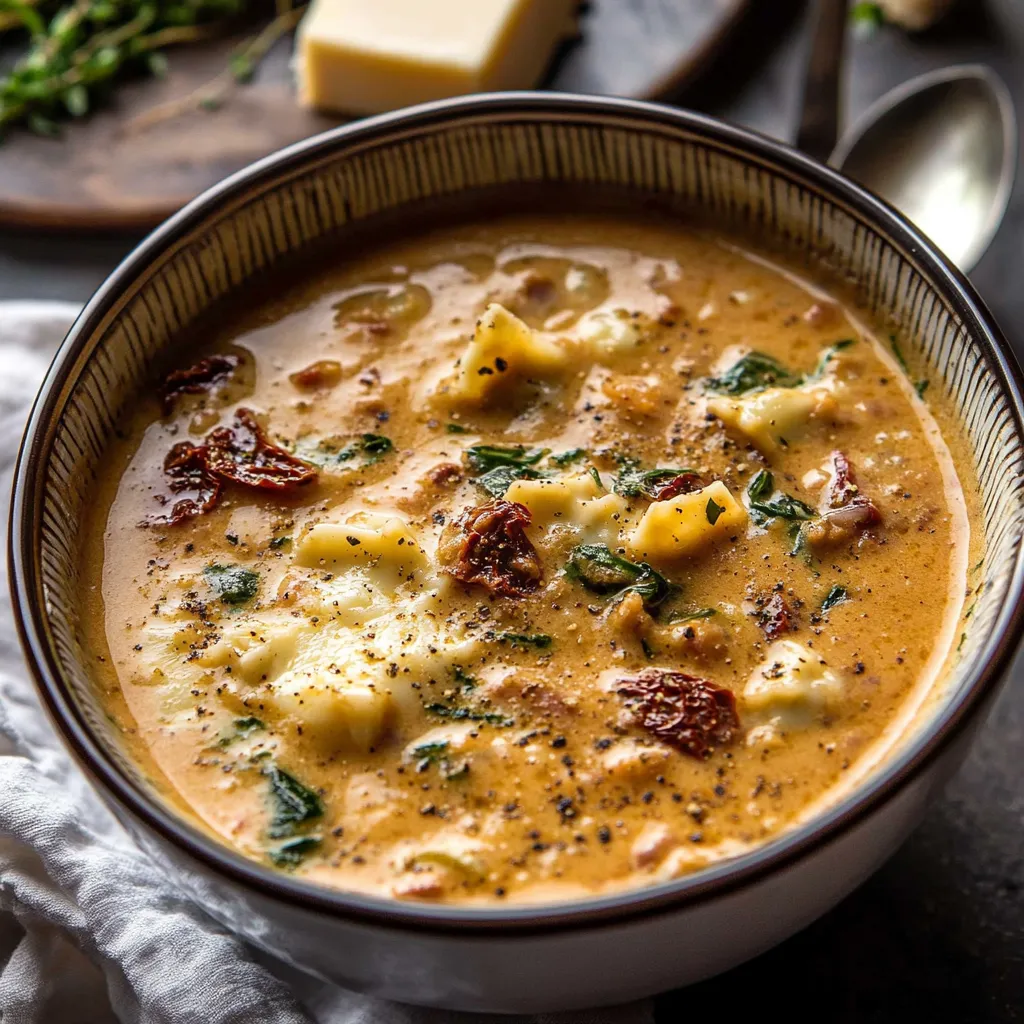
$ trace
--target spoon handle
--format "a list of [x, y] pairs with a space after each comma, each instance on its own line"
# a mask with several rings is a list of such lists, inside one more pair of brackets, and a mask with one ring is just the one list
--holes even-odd
[[826, 163], [839, 138], [839, 106], [844, 47], [848, 14], [848, 0], [814, 0], [811, 43], [804, 86], [801, 120], [796, 139], [796, 147], [808, 155]]

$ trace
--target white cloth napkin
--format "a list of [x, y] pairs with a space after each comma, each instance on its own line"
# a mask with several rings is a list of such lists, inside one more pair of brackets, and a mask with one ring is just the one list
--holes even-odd
[[[306, 976], [247, 947], [185, 898], [134, 845], [63, 750], [39, 705], [14, 633], [4, 560], [0, 571], [0, 1020], [5, 1024], [369, 1024], [439, 1024], [443, 1021], [473, 1021], [473, 1016], [418, 1009], [371, 999]], [[55, 349], [79, 309], [68, 303], [0, 303], [0, 520], [6, 528], [13, 463], [28, 409]], [[561, 1023], [643, 1024], [653, 1018], [650, 1002], [554, 1018]]]

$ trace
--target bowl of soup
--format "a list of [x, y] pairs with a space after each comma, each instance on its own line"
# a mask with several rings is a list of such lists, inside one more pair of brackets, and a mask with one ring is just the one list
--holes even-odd
[[256, 164], [199, 198], [145, 241], [99, 290], [65, 341], [34, 409], [18, 465], [11, 538], [13, 594], [28, 657], [62, 736], [123, 822], [193, 899], [256, 945], [322, 977], [388, 998], [456, 1009], [532, 1012], [623, 1001], [717, 973], [772, 946], [838, 901], [894, 851], [963, 754], [1007, 667], [1021, 621], [1021, 408], [1017, 365], [971, 286], [900, 216], [837, 174], [767, 139], [679, 110], [618, 100], [517, 93], [428, 105], [332, 131]]

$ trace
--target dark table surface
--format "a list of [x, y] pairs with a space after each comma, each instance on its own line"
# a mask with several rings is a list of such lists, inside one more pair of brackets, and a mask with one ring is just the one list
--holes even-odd
[[[757, 1019], [780, 1012], [797, 1021], [998, 1024], [1024, 1019], [1024, 679], [1024, 661], [1020, 660], [969, 760], [910, 840], [882, 870], [831, 913], [777, 949], [731, 973], [658, 1000], [658, 1020]], [[959, 10], [938, 29], [913, 38], [888, 28], [853, 43], [846, 97], [847, 116], [853, 116], [889, 88], [923, 71], [953, 63], [985, 62], [1002, 74], [1024, 113], [1024, 0], [962, 0]], [[801, 0], [755, 0], [753, 12], [734, 42], [680, 102], [781, 138], [792, 138], [798, 115], [806, 26]], [[84, 300], [134, 243], [133, 237], [80, 238], [0, 232], [0, 299], [42, 298]], [[1024, 287], [1020, 284], [1024, 250], [1024, 182], [1020, 180], [1001, 232], [971, 278], [1024, 358]]]

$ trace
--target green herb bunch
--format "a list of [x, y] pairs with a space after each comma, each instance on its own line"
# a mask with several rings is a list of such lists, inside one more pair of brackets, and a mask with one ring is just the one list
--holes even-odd
[[[210, 38], [252, 7], [251, 0], [77, 0], [65, 5], [47, 0], [0, 0], [0, 33], [22, 28], [29, 34], [29, 49], [5, 76], [0, 76], [0, 130], [20, 123], [45, 136], [59, 134], [59, 121], [67, 116], [82, 117], [109, 93], [119, 79], [132, 74], [166, 74], [165, 48]], [[213, 106], [232, 81], [247, 81], [270, 46], [296, 23], [305, 7], [294, 7], [290, 0], [278, 0], [276, 18], [259, 35], [241, 45], [231, 57], [229, 70], [200, 94], [187, 99], [190, 106]]]

